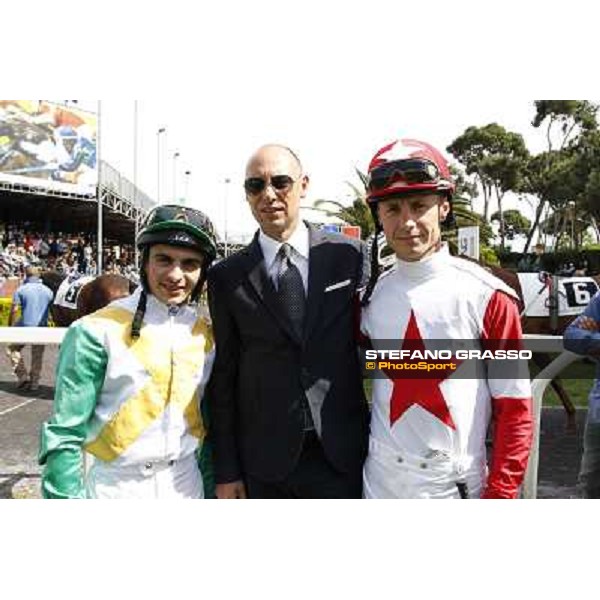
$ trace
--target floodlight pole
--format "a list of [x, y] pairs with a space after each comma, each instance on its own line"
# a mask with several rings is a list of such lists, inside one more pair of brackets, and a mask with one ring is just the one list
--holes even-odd
[[139, 226], [139, 215], [140, 209], [137, 202], [138, 169], [138, 101], [134, 99], [134, 132], [133, 155], [133, 169], [134, 197], [133, 201], [135, 218], [134, 223], [134, 238], [133, 242], [134, 248], [134, 265], [136, 270], [138, 269], [139, 261], [139, 251], [137, 245], [137, 241]]
[[192, 173], [191, 170], [186, 170], [184, 174], [185, 174], [185, 179], [184, 183], [185, 183], [184, 196], [183, 205], [188, 205], [189, 204], [188, 200], [189, 188], [189, 179]]
[[99, 276], [102, 272], [103, 246], [103, 220], [102, 197], [101, 187], [102, 177], [101, 144], [101, 100], [97, 101], [97, 122], [96, 126], [97, 130], [96, 141], [97, 173], [97, 184], [96, 188], [97, 192], [97, 273]]
[[175, 151], [173, 155], [173, 175], [172, 179], [173, 193], [173, 203], [176, 204], [177, 202], [177, 198], [176, 194], [177, 188], [177, 171], [176, 167], [177, 163], [177, 159], [180, 155], [179, 151]]
[[157, 131], [157, 204], [160, 204], [161, 200], [161, 172], [160, 174], [161, 166], [161, 144], [160, 146], [161, 134], [166, 132], [166, 127], [160, 127]]

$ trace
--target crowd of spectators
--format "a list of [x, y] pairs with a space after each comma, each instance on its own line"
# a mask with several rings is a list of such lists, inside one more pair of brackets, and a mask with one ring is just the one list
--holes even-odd
[[[0, 232], [0, 277], [23, 277], [25, 269], [28, 265], [38, 266], [43, 270], [49, 270], [68, 275], [97, 275], [97, 247], [94, 241], [86, 234], [75, 235], [59, 233], [46, 234], [13, 227], [6, 227], [4, 232]], [[105, 243], [103, 247], [103, 272], [121, 274], [135, 280], [137, 275], [133, 245], [109, 245]]]

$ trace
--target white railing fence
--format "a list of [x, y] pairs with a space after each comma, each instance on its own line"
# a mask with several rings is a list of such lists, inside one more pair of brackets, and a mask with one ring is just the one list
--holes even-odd
[[565, 368], [582, 357], [576, 354], [564, 350], [562, 336], [551, 336], [525, 335], [525, 347], [533, 352], [556, 353], [561, 353], [532, 380], [533, 411], [534, 417], [534, 438], [522, 490], [522, 497], [528, 499], [535, 499], [537, 495], [541, 414], [544, 393], [549, 384]]
[[[543, 396], [546, 389], [552, 380], [565, 368], [582, 357], [564, 350], [562, 336], [551, 336], [525, 335], [524, 347], [534, 352], [559, 353], [561, 354], [536, 376], [532, 381], [534, 420], [535, 418], [534, 439], [522, 491], [523, 497], [529, 499], [536, 498], [539, 460], [539, 448], [541, 413]], [[48, 328], [0, 327], [0, 344], [60, 344], [67, 328]]]
[[55, 344], [60, 344], [67, 330], [66, 328], [50, 327], [0, 327], [0, 344], [36, 344], [40, 345]]

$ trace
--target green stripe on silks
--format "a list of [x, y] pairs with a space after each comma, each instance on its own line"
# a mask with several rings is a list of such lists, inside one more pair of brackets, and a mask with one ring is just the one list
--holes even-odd
[[208, 415], [206, 394], [203, 394], [201, 402], [201, 413], [202, 419], [206, 433], [200, 443], [198, 451], [198, 463], [202, 476], [204, 488], [204, 495], [205, 499], [216, 499], [214, 471], [212, 455], [211, 432], [209, 419]]

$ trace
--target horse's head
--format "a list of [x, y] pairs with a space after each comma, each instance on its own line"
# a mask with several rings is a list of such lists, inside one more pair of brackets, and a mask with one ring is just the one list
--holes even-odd
[[135, 284], [125, 277], [117, 274], [105, 274], [97, 277], [82, 288], [77, 300], [77, 304], [79, 315], [83, 316], [99, 310], [111, 302], [120, 298], [125, 297], [131, 294], [135, 288]]
[[42, 271], [41, 276], [42, 281], [47, 287], [51, 289], [54, 295], [55, 295], [62, 282], [66, 276], [55, 271]]
[[[57, 326], [66, 327], [79, 318], [102, 308], [114, 300], [130, 295], [134, 290], [136, 285], [128, 279], [119, 275], [106, 274], [97, 277], [82, 286], [75, 297], [78, 309], [53, 304], [51, 308], [53, 319]], [[65, 278], [65, 274], [60, 274], [55, 271], [44, 271], [41, 275], [42, 282], [51, 289], [55, 297], [59, 287]]]

